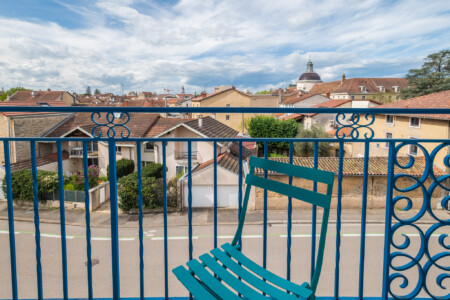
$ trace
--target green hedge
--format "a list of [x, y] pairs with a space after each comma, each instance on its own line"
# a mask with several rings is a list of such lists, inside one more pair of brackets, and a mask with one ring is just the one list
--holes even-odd
[[163, 174], [163, 167], [161, 164], [155, 163], [150, 163], [148, 164], [142, 168], [142, 177], [147, 177], [162, 178]]
[[[118, 185], [119, 207], [124, 211], [128, 211], [138, 208], [138, 177], [136, 172], [123, 177], [118, 180]], [[142, 185], [143, 207], [146, 208], [154, 208], [163, 206], [163, 178], [147, 177], [142, 176]], [[177, 188], [177, 183], [176, 178], [174, 178], [167, 183], [167, 196], [168, 206], [176, 206], [178, 197]]]
[[[135, 165], [133, 160], [126, 159], [122, 158], [124, 159], [117, 160], [116, 163], [117, 179], [122, 178], [120, 177], [126, 176], [134, 172]], [[110, 174], [109, 170], [109, 166], [108, 164], [107, 170], [108, 180], [109, 178], [109, 174]]]
[[[13, 200], [20, 200], [33, 201], [33, 181], [32, 174], [31, 170], [20, 170], [12, 172], [11, 177]], [[43, 196], [45, 194], [52, 193], [58, 190], [59, 183], [58, 182], [58, 174], [55, 172], [40, 170], [37, 171], [38, 189], [38, 194], [39, 200], [44, 201]], [[4, 193], [6, 194], [6, 180], [3, 180], [2, 187]], [[66, 177], [64, 181], [67, 181]]]

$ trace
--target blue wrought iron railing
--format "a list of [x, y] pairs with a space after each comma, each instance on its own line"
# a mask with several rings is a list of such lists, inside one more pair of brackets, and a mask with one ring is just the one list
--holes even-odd
[[[169, 250], [169, 221], [167, 191], [167, 173], [163, 172], [163, 244], [160, 256], [156, 246], [144, 248], [145, 232], [143, 210], [141, 148], [143, 142], [161, 142], [163, 171], [167, 166], [167, 143], [188, 142], [188, 171], [192, 166], [192, 143], [209, 142], [214, 144], [213, 212], [211, 246], [217, 247], [220, 227], [218, 219], [218, 192], [217, 143], [234, 141], [239, 146], [239, 158], [238, 187], [243, 185], [243, 143], [250, 140], [264, 143], [264, 157], [268, 157], [268, 142], [289, 142], [289, 162], [294, 163], [294, 142], [312, 142], [314, 146], [314, 168], [319, 167], [319, 142], [339, 144], [335, 220], [335, 241], [329, 237], [327, 244], [332, 244], [333, 259], [328, 255], [323, 276], [329, 276], [320, 281], [318, 294], [320, 299], [412, 299], [422, 298], [449, 299], [448, 282], [450, 275], [450, 245], [448, 239], [449, 219], [438, 216], [431, 205], [431, 199], [438, 188], [446, 193], [439, 202], [445, 210], [449, 207], [450, 156], [449, 151], [443, 158], [446, 174], [435, 176], [433, 165], [439, 151], [448, 151], [450, 144], [448, 137], [440, 139], [376, 139], [371, 128], [375, 114], [396, 114], [421, 115], [431, 114], [450, 115], [450, 109], [393, 109], [269, 108], [165, 108], [107, 107], [45, 107], [1, 107], [0, 111], [29, 112], [83, 112], [92, 114], [92, 138], [0, 137], [3, 143], [8, 221], [10, 282], [2, 279], [0, 283], [1, 290], [9, 292], [9, 296], [2, 292], [2, 298], [20, 299], [21, 290], [29, 289], [21, 284], [21, 269], [17, 268], [17, 258], [23, 249], [16, 242], [11, 172], [10, 143], [28, 141], [31, 153], [31, 166], [33, 181], [33, 200], [36, 282], [36, 299], [47, 299], [43, 281], [42, 247], [37, 174], [36, 142], [55, 142], [57, 147], [57, 155], [60, 205], [59, 216], [61, 249], [62, 289], [60, 298], [67, 299], [84, 297], [90, 299], [101, 297], [117, 299], [131, 297], [142, 299], [174, 299], [184, 294], [180, 299], [187, 299], [187, 292], [171, 289], [171, 285], [179, 287], [170, 272], [171, 251], [180, 251], [180, 245]], [[93, 272], [92, 235], [88, 177], [84, 177], [85, 205], [86, 285], [88, 290], [85, 296], [80, 296], [77, 290], [86, 288], [70, 285], [68, 273], [73, 266], [69, 263], [64, 202], [63, 153], [62, 143], [68, 140], [82, 142], [83, 171], [88, 174], [88, 142], [107, 142], [110, 168], [110, 210], [111, 284], [95, 280]], [[336, 133], [336, 138], [304, 139], [264, 138], [132, 138], [127, 123], [132, 112], [159, 113], [288, 113], [321, 113], [336, 114], [336, 121], [340, 126]], [[138, 181], [138, 245], [135, 251], [139, 262], [133, 273], [125, 274], [119, 272], [124, 266], [121, 262], [119, 239], [119, 219], [116, 172], [116, 143], [123, 141], [136, 144]], [[388, 167], [385, 209], [383, 254], [381, 259], [382, 271], [376, 275], [383, 282], [375, 295], [364, 292], [372, 282], [367, 282], [368, 264], [373, 268], [372, 257], [367, 257], [367, 204], [370, 143], [388, 144]], [[363, 180], [361, 197], [360, 230], [359, 251], [342, 251], [343, 224], [342, 215], [344, 143], [364, 144]], [[289, 198], [286, 219], [286, 233], [285, 278], [292, 280], [298, 279], [299, 275], [293, 276], [293, 272], [306, 267], [293, 259], [301, 247], [293, 248], [293, 206]], [[279, 260], [279, 253], [269, 253], [268, 194], [264, 190], [263, 198], [262, 245], [256, 248], [252, 245], [253, 252], [260, 252], [263, 267], [268, 267], [272, 259]], [[419, 178], [402, 173], [401, 169], [408, 169], [414, 166], [414, 157], [405, 165], [397, 159], [402, 148], [415, 144], [422, 151], [425, 161], [425, 169]], [[184, 260], [193, 259], [196, 246], [202, 247], [193, 234], [193, 215], [192, 173], [188, 172], [187, 238], [188, 244]], [[316, 245], [315, 237], [318, 211], [314, 206], [311, 211], [310, 258], [308, 276], [312, 276]], [[121, 280], [129, 276], [135, 278], [138, 272], [139, 284], [132, 294], [121, 295]], [[145, 276], [148, 269], [163, 283], [162, 295], [147, 287], [154, 284]], [[407, 193], [416, 190], [422, 191], [423, 200], [418, 211], [412, 210], [412, 202]], [[349, 269], [358, 274], [356, 282], [348, 282], [341, 276], [343, 271]], [[97, 285], [104, 285], [111, 289], [109, 294], [102, 289], [97, 296], [94, 291]], [[406, 205], [400, 210], [413, 213], [407, 217], [400, 214], [398, 204], [403, 201]], [[406, 178], [413, 180], [413, 184], [405, 187], [397, 183]], [[350, 294], [341, 287], [348, 286], [357, 286], [357, 291]], [[238, 214], [241, 209], [242, 189], [238, 190]], [[406, 228], [414, 230], [414, 234], [396, 235]], [[432, 143], [437, 145], [431, 152], [422, 145]], [[150, 268], [157, 262], [161, 263], [161, 269]], [[350, 136], [343, 135], [344, 128], [349, 128]], [[106, 114], [106, 122], [102, 123], [98, 119]], [[427, 215], [427, 224], [420, 223]], [[343, 259], [353, 264], [342, 264]], [[334, 267], [334, 275], [329, 273]]]

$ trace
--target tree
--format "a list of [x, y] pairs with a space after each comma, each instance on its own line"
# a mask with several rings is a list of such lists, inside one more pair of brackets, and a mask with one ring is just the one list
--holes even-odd
[[47, 88], [47, 91], [51, 91], [51, 89], [49, 88]]
[[[252, 118], [248, 123], [248, 129], [249, 135], [253, 138], [293, 138], [297, 135], [298, 125], [294, 120], [279, 120], [272, 116], [259, 115]], [[284, 152], [288, 151], [289, 147], [289, 142], [270, 142], [268, 145], [269, 151]], [[259, 143], [259, 148], [263, 150], [263, 143]]]
[[[324, 129], [321, 125], [316, 124], [312, 125], [310, 129], [307, 129], [300, 125], [298, 131], [297, 138], [329, 138], [330, 136]], [[297, 155], [302, 157], [313, 156], [314, 154], [314, 142], [298, 142], [294, 144], [294, 149]], [[319, 144], [319, 156], [326, 157], [330, 155], [331, 147], [329, 143], [321, 142]]]
[[[117, 179], [122, 178], [120, 177], [126, 176], [134, 172], [135, 165], [133, 160], [123, 158], [121, 159], [116, 161], [116, 171]], [[108, 178], [110, 177], [109, 164], [107, 167], [107, 172]]]
[[87, 86], [86, 91], [86, 93], [84, 94], [88, 95], [92, 95], [91, 87], [89, 86]]
[[11, 88], [5, 92], [0, 96], [0, 100], [2, 101], [6, 100], [8, 95], [12, 96], [15, 92], [20, 91], [28, 91], [30, 90], [23, 87], [14, 87], [12, 88]]
[[100, 90], [96, 88], [94, 92], [95, 95], [97, 95], [101, 94]]
[[410, 69], [406, 77], [409, 81], [409, 87], [401, 91], [401, 95], [403, 99], [415, 97], [429, 94], [443, 91], [450, 90], [450, 50], [442, 50], [442, 51], [428, 55], [425, 59], [425, 62], [420, 69]]

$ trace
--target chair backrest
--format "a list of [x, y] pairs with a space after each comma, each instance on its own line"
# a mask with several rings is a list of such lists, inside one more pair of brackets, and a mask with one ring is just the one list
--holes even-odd
[[[251, 189], [252, 185], [253, 186], [268, 190], [296, 199], [321, 207], [324, 209], [315, 269], [311, 284], [311, 288], [314, 292], [317, 286], [322, 266], [327, 228], [335, 173], [331, 172], [315, 169], [284, 163], [252, 156], [249, 161], [250, 171], [245, 180], [247, 185], [243, 202], [238, 228], [233, 240], [232, 245], [236, 245], [241, 237]], [[254, 174], [257, 168], [272, 174], [284, 175], [301, 178], [315, 182], [322, 183], [327, 185], [326, 194], [321, 193], [273, 180], [261, 177]]]

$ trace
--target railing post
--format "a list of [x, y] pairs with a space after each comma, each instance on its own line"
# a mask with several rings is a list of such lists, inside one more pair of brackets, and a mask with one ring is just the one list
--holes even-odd
[[[318, 206], [314, 205], [312, 207], [312, 218], [311, 239], [311, 260], [310, 281], [312, 282], [314, 274], [315, 267], [316, 251], [316, 239], [317, 207]], [[314, 142], [314, 168], [317, 169], [318, 167], [319, 145], [318, 142]], [[313, 192], [317, 192], [317, 181], [313, 182]]]
[[[88, 176], [84, 176], [84, 184], [85, 206], [85, 212], [86, 234], [86, 238], [87, 270], [88, 292], [88, 299], [91, 300], [93, 299], [92, 273], [92, 266], [91, 243], [90, 207], [89, 182]], [[86, 142], [83, 142], [83, 166], [84, 174], [88, 174], [88, 163], [87, 146]]]
[[9, 141], [5, 140], [3, 142], [4, 149], [5, 163], [5, 171], [6, 189], [8, 216], [9, 241], [10, 251], [11, 282], [12, 290], [12, 297], [14, 300], [18, 300], [17, 281], [16, 259], [15, 242], [14, 215], [13, 201], [11, 173], [10, 154]]
[[42, 272], [41, 256], [40, 235], [39, 205], [38, 182], [37, 164], [36, 151], [36, 141], [30, 141], [31, 159], [31, 164], [33, 183], [33, 200], [34, 216], [35, 234], [36, 256], [36, 267], [37, 277], [38, 299], [41, 300], [43, 299]]
[[389, 148], [388, 151], [388, 170], [387, 183], [386, 200], [385, 223], [384, 246], [383, 269], [383, 276], [382, 295], [382, 299], [384, 300], [388, 299], [389, 272], [390, 258], [391, 232], [391, 221], [392, 211], [391, 203], [393, 192], [392, 186], [394, 177], [394, 154], [395, 142], [388, 141]]
[[164, 288], [165, 300], [169, 299], [168, 286], [168, 232], [167, 225], [168, 227], [167, 212], [167, 186], [166, 179], [167, 181], [166, 152], [166, 143], [164, 140], [162, 143], [162, 151], [163, 173], [163, 211], [164, 217], [163, 215], [164, 223]]
[[109, 162], [109, 169], [110, 191], [110, 202], [111, 224], [111, 234], [112, 268], [113, 296], [113, 300], [120, 300], [120, 288], [119, 265], [119, 256], [118, 233], [118, 212], [117, 189], [117, 183], [116, 160], [116, 144], [114, 138], [108, 138]]
[[138, 198], [139, 220], [139, 264], [140, 268], [139, 272], [140, 280], [140, 300], [144, 300], [144, 263], [143, 232], [143, 207], [142, 184], [142, 174], [141, 143], [136, 141], [137, 161], [138, 185]]
[[341, 207], [342, 193], [343, 166], [344, 150], [344, 144], [343, 141], [339, 142], [339, 158], [338, 181], [338, 188], [336, 216], [336, 242], [335, 275], [334, 296], [334, 300], [339, 298], [339, 290], [340, 268], [340, 259], [341, 229], [341, 213], [342, 205]]
[[214, 248], [217, 248], [217, 203], [217, 154], [217, 141], [214, 141], [213, 145], [214, 149], [213, 153], [214, 157], [214, 196], [213, 194], [214, 202]]
[[61, 242], [62, 259], [63, 285], [63, 296], [65, 300], [69, 299], [68, 298], [68, 290], [67, 267], [67, 260], [66, 239], [65, 216], [65, 210], [64, 187], [63, 169], [62, 150], [62, 143], [59, 139], [57, 142], [57, 150], [58, 172], [58, 187], [60, 206], [60, 220]]

